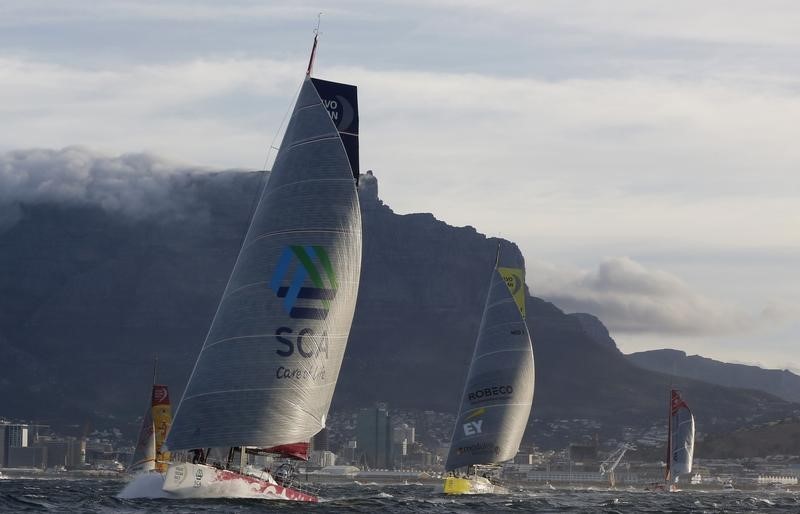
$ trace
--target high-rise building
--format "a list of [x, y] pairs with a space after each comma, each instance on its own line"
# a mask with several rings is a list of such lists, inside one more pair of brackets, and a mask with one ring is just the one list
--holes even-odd
[[405, 423], [395, 426], [392, 430], [392, 453], [394, 460], [394, 466], [401, 469], [405, 468], [407, 461], [406, 457], [409, 453], [409, 448], [415, 443], [415, 428]]
[[17, 446], [8, 448], [7, 459], [7, 467], [12, 468], [35, 468], [42, 469], [46, 468], [47, 458], [47, 448], [43, 446]]
[[329, 451], [328, 427], [322, 428], [322, 430], [312, 437], [310, 446], [312, 451]]
[[416, 432], [415, 431], [415, 427], [404, 423], [398, 426], [397, 426], [392, 429], [392, 438], [394, 443], [401, 443], [405, 440], [408, 445], [414, 444]]
[[322, 468], [330, 466], [334, 466], [336, 462], [336, 455], [332, 452], [325, 450], [316, 450], [310, 453], [309, 461], [316, 466]]
[[15, 448], [28, 447], [29, 431], [28, 425], [6, 425], [6, 443], [8, 448]]
[[29, 426], [24, 424], [14, 424], [4, 423], [0, 425], [0, 466], [5, 467], [10, 466], [9, 462], [10, 448], [27, 448], [29, 445]]
[[357, 420], [356, 433], [357, 447], [367, 467], [372, 468], [386, 469], [392, 466], [391, 452], [392, 444], [392, 434], [387, 403], [377, 403], [373, 409], [362, 409], [359, 414]]
[[60, 467], [64, 467], [68, 469], [80, 469], [85, 464], [85, 440], [73, 438], [67, 438], [60, 440], [51, 440], [38, 443], [47, 448], [47, 468]]
[[5, 437], [6, 429], [6, 425], [1, 423], [0, 424], [0, 467], [7, 467], [7, 451], [5, 443], [6, 439]]
[[344, 459], [344, 462], [352, 464], [357, 464], [359, 460], [358, 448], [356, 440], [351, 440], [346, 442], [345, 446], [343, 448], [340, 452], [341, 457]]

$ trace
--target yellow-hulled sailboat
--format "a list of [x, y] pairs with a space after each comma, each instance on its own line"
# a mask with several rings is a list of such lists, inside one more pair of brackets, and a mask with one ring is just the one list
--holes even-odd
[[470, 369], [462, 397], [461, 407], [457, 417], [445, 469], [450, 475], [445, 478], [443, 490], [447, 494], [500, 494], [509, 492], [494, 479], [501, 463], [516, 456], [530, 414], [534, 390], [534, 366], [532, 345], [525, 319], [525, 297], [524, 264], [518, 250], [502, 252], [498, 244], [497, 258], [491, 276], [489, 291]]

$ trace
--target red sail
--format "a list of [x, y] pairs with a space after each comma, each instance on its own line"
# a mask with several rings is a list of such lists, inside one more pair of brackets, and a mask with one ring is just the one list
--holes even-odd
[[688, 409], [688, 407], [680, 395], [679, 391], [675, 390], [671, 390], [671, 415], [676, 414], [679, 409], [683, 407]]
[[152, 390], [152, 399], [151, 406], [164, 405], [170, 405], [170, 400], [167, 386], [165, 385], [154, 384]]
[[294, 443], [276, 446], [268, 448], [264, 448], [259, 451], [266, 453], [280, 454], [282, 456], [306, 461], [308, 460], [309, 442], [300, 442], [298, 443]]

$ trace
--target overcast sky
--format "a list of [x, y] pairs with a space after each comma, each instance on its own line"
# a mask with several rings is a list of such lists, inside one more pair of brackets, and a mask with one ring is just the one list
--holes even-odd
[[263, 1], [0, 1], [0, 152], [79, 145], [112, 159], [121, 154], [145, 152], [176, 164], [158, 169], [259, 169], [303, 78], [317, 12], [324, 11], [316, 76], [359, 85], [362, 166], [376, 170], [382, 199], [398, 213], [429, 212], [454, 225], [468, 225], [518, 242], [526, 257], [531, 291], [567, 310], [593, 312], [604, 321], [624, 352], [669, 347], [724, 360], [800, 370], [800, 153], [797, 131], [800, 117], [800, 6], [794, 1], [528, 1], [524, 0], [275, 2]]

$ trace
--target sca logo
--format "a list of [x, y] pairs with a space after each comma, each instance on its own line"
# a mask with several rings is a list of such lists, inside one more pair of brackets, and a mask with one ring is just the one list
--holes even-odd
[[[286, 246], [283, 251], [268, 286], [279, 298], [283, 298], [283, 308], [291, 318], [322, 320], [326, 319], [330, 306], [330, 301], [335, 298], [337, 289], [337, 280], [328, 255], [324, 248], [320, 246]], [[298, 264], [294, 267], [294, 274], [290, 276], [289, 270], [293, 262]], [[306, 285], [307, 279], [311, 281], [311, 286]]]
[[[283, 299], [282, 305], [285, 312], [293, 319], [326, 320], [330, 307], [330, 302], [335, 298], [338, 286], [335, 274], [328, 255], [322, 246], [286, 246], [283, 251], [269, 283], [269, 288], [275, 292], [276, 296]], [[318, 333], [314, 329], [306, 327], [299, 330], [296, 335], [291, 327], [282, 326], [276, 329], [275, 334], [277, 341], [286, 347], [275, 352], [282, 357], [289, 357], [297, 351], [304, 359], [323, 354], [328, 357], [328, 336], [326, 332]], [[293, 274], [289, 273], [293, 263], [295, 264]]]

